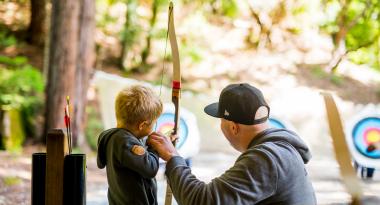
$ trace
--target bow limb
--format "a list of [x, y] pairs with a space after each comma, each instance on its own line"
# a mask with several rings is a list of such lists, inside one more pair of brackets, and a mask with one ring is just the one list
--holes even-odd
[[339, 165], [343, 183], [348, 193], [351, 195], [353, 202], [352, 204], [360, 204], [360, 200], [362, 199], [363, 195], [362, 186], [361, 188], [360, 183], [356, 176], [356, 174], [351, 162], [351, 157], [349, 149], [346, 140], [340, 116], [337, 107], [333, 98], [331, 94], [327, 93], [322, 93], [325, 103], [326, 112], [333, 144], [334, 149], [336, 158]]
[[[174, 24], [173, 9], [173, 4], [171, 1], [169, 7], [168, 29], [168, 30], [171, 48], [172, 57], [173, 65], [173, 69], [172, 90], [172, 101], [175, 107], [175, 112], [173, 134], [177, 134], [178, 129], [179, 113], [179, 105], [181, 89], [181, 84], [180, 63], [178, 47], [176, 37]], [[174, 145], [176, 141], [175, 139], [174, 143]]]

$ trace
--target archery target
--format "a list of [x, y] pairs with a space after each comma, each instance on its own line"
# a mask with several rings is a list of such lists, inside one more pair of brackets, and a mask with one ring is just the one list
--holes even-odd
[[278, 118], [280, 117], [275, 116], [271, 116], [269, 119], [269, 122], [270, 126], [276, 128], [281, 129], [285, 129], [293, 131], [296, 131], [295, 128], [290, 122], [283, 119]]
[[269, 118], [269, 122], [272, 127], [281, 129], [285, 129], [288, 128], [284, 125], [285, 124], [278, 119], [274, 118], [270, 117], [272, 118]]
[[371, 152], [367, 152], [368, 146], [372, 143], [380, 141], [380, 116], [379, 109], [375, 107], [369, 105], [355, 116], [348, 121], [345, 132], [346, 136], [346, 140], [352, 156], [354, 160], [361, 166], [363, 167], [380, 169], [380, 150], [375, 150]]
[[355, 147], [360, 153], [367, 157], [375, 159], [380, 159], [380, 150], [375, 150], [371, 152], [367, 152], [367, 149], [370, 144], [380, 141], [380, 118], [376, 117], [366, 117], [357, 122], [354, 126], [352, 130], [351, 136], [352, 136]]
[[[200, 137], [196, 119], [195, 115], [193, 113], [182, 107], [180, 107], [180, 113], [178, 134], [178, 138], [177, 142], [176, 147], [180, 155], [186, 159], [190, 158], [198, 154], [200, 146]], [[174, 125], [175, 108], [174, 108], [173, 104], [169, 103], [165, 103], [163, 106], [163, 112], [158, 119], [156, 124], [154, 128], [155, 131], [160, 132], [167, 136], [172, 132]]]
[[[166, 135], [170, 135], [170, 134], [174, 127], [174, 118], [175, 114], [171, 112], [165, 112], [161, 114], [157, 121], [156, 130], [156, 131], [160, 132]], [[187, 124], [184, 119], [180, 116], [179, 123], [178, 137], [179, 136], [176, 146], [177, 148], [181, 148], [186, 140], [187, 140], [188, 134], [188, 128]]]

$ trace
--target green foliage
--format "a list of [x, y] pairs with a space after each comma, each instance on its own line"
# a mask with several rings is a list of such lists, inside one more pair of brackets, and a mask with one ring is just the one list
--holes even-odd
[[44, 83], [42, 75], [36, 68], [28, 64], [27, 58], [19, 56], [12, 58], [0, 56], [0, 110], [18, 110], [22, 121], [23, 126], [21, 131], [26, 133], [29, 136], [36, 136], [35, 127], [37, 124], [36, 119], [42, 112], [43, 99]]
[[13, 46], [17, 44], [17, 40], [13, 35], [9, 35], [8, 33], [4, 31], [0, 31], [0, 48], [2, 47], [6, 47]]
[[123, 43], [128, 45], [126, 46], [130, 47], [133, 44], [136, 38], [138, 33], [141, 31], [141, 27], [137, 24], [138, 20], [137, 12], [138, 2], [137, 0], [129, 0], [127, 4], [127, 10], [126, 21], [123, 29], [121, 33], [121, 38]]
[[87, 124], [85, 130], [85, 135], [88, 143], [92, 150], [96, 150], [97, 148], [97, 142], [99, 134], [104, 130], [103, 124], [99, 118], [99, 113], [97, 113], [97, 109], [94, 108], [96, 107], [91, 106], [87, 106], [86, 111], [88, 118]]
[[[210, 13], [209, 8], [211, 8], [213, 14], [216, 14], [220, 16], [225, 16], [231, 18], [235, 18], [238, 16], [239, 12], [239, 5], [238, 0], [199, 0], [195, 1], [191, 0], [182, 0], [185, 5], [193, 4], [192, 5], [206, 12], [206, 13]], [[205, 11], [204, 7], [205, 8], [207, 9]]]
[[17, 69], [13, 70], [10, 69], [0, 68], [0, 101], [1, 109], [6, 110], [13, 108], [17, 109], [23, 107], [27, 107], [41, 101], [44, 86], [43, 79], [41, 73], [30, 65], [24, 65], [21, 69]]
[[195, 44], [183, 43], [181, 46], [181, 54], [183, 54], [185, 56], [190, 57], [191, 61], [191, 62], [196, 63], [200, 63], [203, 59], [202, 55], [201, 48], [199, 47]]
[[238, 5], [236, 1], [237, 0], [221, 0], [220, 6], [220, 10], [222, 14], [228, 17], [232, 18], [236, 17], [239, 11]]
[[380, 85], [379, 85], [376, 91], [376, 94], [379, 98], [380, 96]]
[[379, 58], [379, 50], [376, 46], [372, 46], [370, 47], [366, 47], [353, 51], [348, 54], [348, 58], [352, 61], [357, 64], [368, 64], [372, 66], [376, 69], [380, 71]]
[[347, 49], [351, 49], [354, 50], [361, 47], [361, 46], [374, 41], [374, 39], [378, 37], [379, 33], [379, 22], [373, 21], [365, 21], [361, 23], [360, 23], [353, 27], [347, 35], [346, 42]]
[[20, 184], [22, 182], [20, 178], [16, 176], [7, 176], [3, 178], [4, 182], [4, 185], [7, 186], [11, 186]]
[[344, 80], [343, 79], [340, 75], [335, 74], [331, 74], [329, 77], [331, 82], [336, 85], [339, 86], [341, 86], [342, 85]]
[[5, 135], [6, 137], [2, 139], [6, 149], [12, 152], [17, 153], [21, 152], [23, 143], [25, 138], [25, 133], [23, 127], [23, 121], [21, 116], [19, 110], [14, 109], [7, 111], [7, 114], [9, 122], [9, 133], [4, 133], [9, 135]]
[[72, 150], [72, 154], [82, 154], [85, 152], [80, 148], [82, 147], [73, 147]]
[[0, 64], [4, 64], [10, 68], [13, 68], [25, 65], [27, 63], [28, 59], [26, 57], [22, 56], [17, 56], [13, 58], [6, 56], [4, 56], [0, 55]]
[[152, 33], [152, 37], [158, 39], [165, 39], [167, 34], [167, 30], [166, 28], [162, 28], [160, 29], [155, 29]]
[[379, 70], [379, 59], [378, 55], [380, 49], [378, 44], [380, 33], [380, 1], [376, 0], [356, 0], [348, 1], [328, 0], [325, 8], [326, 14], [326, 18], [321, 27], [326, 31], [331, 34], [337, 44], [339, 36], [337, 36], [347, 30], [346, 34], [342, 36], [344, 39], [346, 48], [348, 52], [349, 59], [356, 63], [367, 64]]
[[109, 14], [109, 9], [115, 2], [115, 0], [96, 0], [96, 5], [97, 11], [98, 17], [97, 15], [97, 20], [96, 22], [98, 27], [104, 27], [109, 23], [115, 23], [117, 19], [113, 17]]
[[315, 66], [317, 67], [312, 68], [311, 73], [316, 77], [322, 79], [328, 79], [334, 84], [338, 86], [342, 85], [344, 80], [340, 75], [336, 74], [333, 73], [333, 74], [328, 73], [323, 69], [319, 66]]
[[301, 5], [294, 7], [291, 8], [291, 13], [295, 16], [305, 13], [308, 9], [306, 4], [301, 4]]
[[319, 66], [315, 66], [317, 67], [312, 68], [311, 73], [315, 76], [319, 78], [324, 78], [328, 76], [328, 74]]

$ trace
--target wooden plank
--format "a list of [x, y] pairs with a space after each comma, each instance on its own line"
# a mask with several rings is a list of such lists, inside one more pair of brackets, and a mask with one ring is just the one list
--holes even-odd
[[62, 129], [53, 129], [48, 132], [46, 142], [47, 140], [47, 149], [46, 172], [46, 192], [45, 205], [63, 205], [63, 189], [64, 167], [64, 159], [68, 152], [68, 144], [67, 137], [64, 133]]

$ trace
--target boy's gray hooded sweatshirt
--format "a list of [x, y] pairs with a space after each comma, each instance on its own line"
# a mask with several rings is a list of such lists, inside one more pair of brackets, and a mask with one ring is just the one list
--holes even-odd
[[283, 129], [279, 129], [271, 128], [260, 133], [255, 137], [249, 145], [247, 150], [239, 156], [234, 165], [222, 175], [212, 180], [210, 183], [206, 184], [191, 174], [191, 170], [186, 164], [185, 160], [181, 157], [177, 156], [170, 159], [166, 166], [166, 173], [175, 198], [180, 205], [191, 205], [195, 204], [200, 205], [208, 204], [213, 205], [241, 205], [264, 204], [315, 205], [316, 203], [315, 193], [304, 165], [310, 160], [311, 154], [305, 143], [293, 132]]
[[101, 133], [98, 140], [98, 147], [97, 162], [98, 168], [102, 168], [106, 167], [108, 184], [109, 184], [108, 193], [109, 205], [157, 205], [157, 189], [155, 177], [159, 167], [159, 159], [157, 153], [149, 148], [142, 154], [135, 154], [132, 150], [133, 146], [138, 146], [145, 147], [145, 145], [128, 131], [124, 129], [116, 128], [112, 128]]

